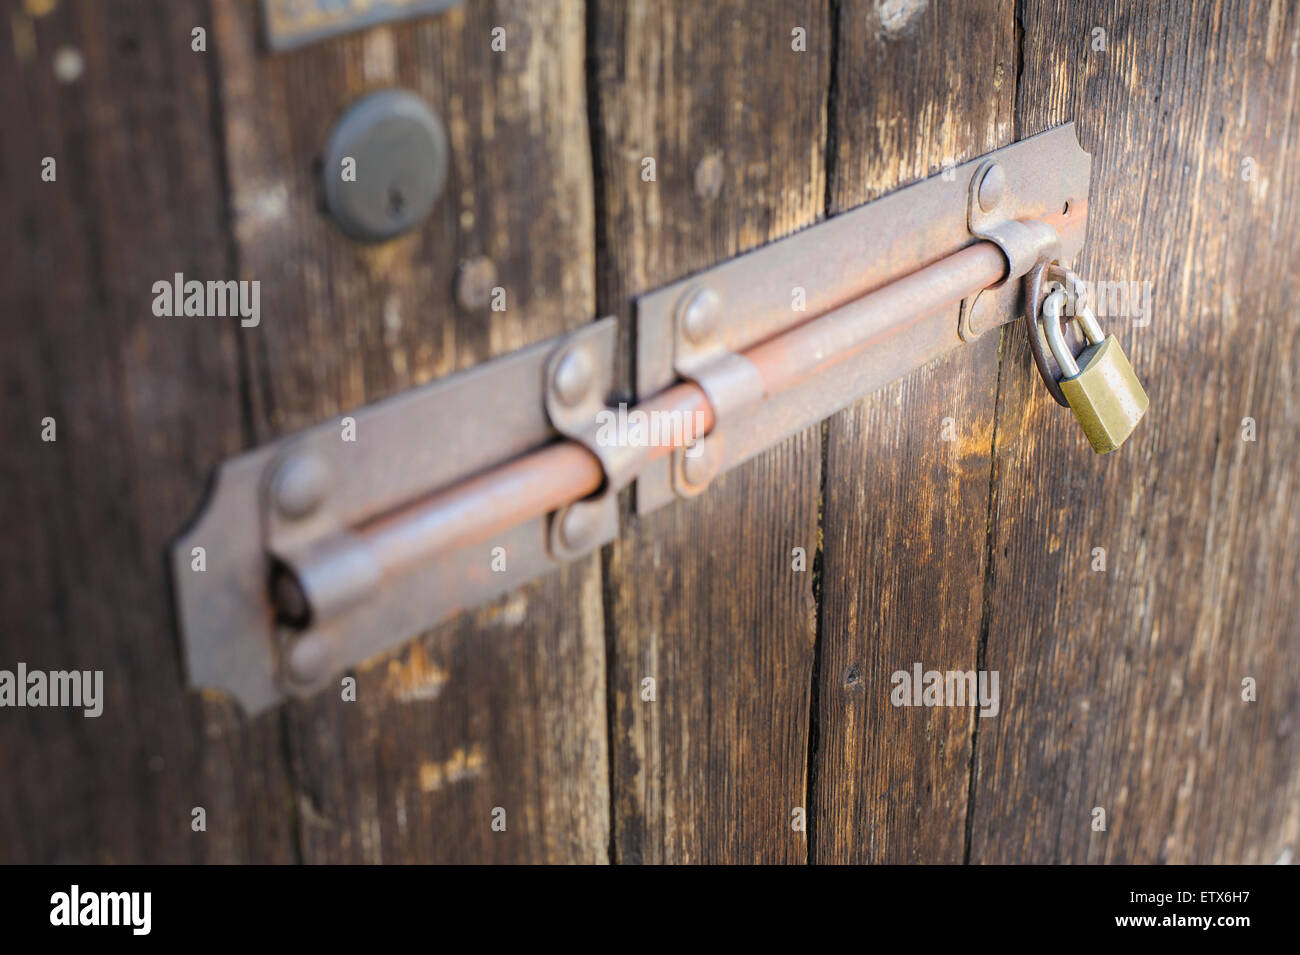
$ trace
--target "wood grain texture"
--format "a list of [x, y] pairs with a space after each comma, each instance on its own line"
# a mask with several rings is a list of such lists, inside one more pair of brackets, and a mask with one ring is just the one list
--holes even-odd
[[[169, 540], [193, 513], [209, 467], [242, 447], [236, 327], [225, 320], [156, 317], [152, 284], [180, 272], [199, 278], [228, 277], [229, 261], [209, 59], [190, 50], [190, 31], [207, 23], [204, 8], [188, 1], [154, 6], [117, 2], [63, 5], [33, 20], [19, 4], [6, 4], [0, 61], [0, 228], [4, 294], [0, 364], [5, 400], [0, 506], [5, 533], [0, 548], [0, 668], [103, 670], [104, 698], [99, 718], [84, 718], [80, 709], [0, 710], [0, 861], [7, 863], [272, 862], [292, 859], [291, 799], [275, 717], [244, 723], [231, 703], [202, 699], [185, 688], [170, 606], [164, 554]], [[207, 832], [191, 831], [192, 808], [206, 809]], [[42, 442], [42, 418], [55, 418], [57, 441]], [[41, 181], [42, 158], [55, 159], [56, 181]]]
[[[808, 712], [815, 623], [811, 558], [815, 551], [820, 454], [817, 429], [810, 429], [723, 477], [703, 496], [638, 519], [626, 516], [624, 535], [609, 549], [610, 673], [614, 856], [620, 862], [804, 862], [805, 834], [792, 829], [792, 812], [805, 803]], [[634, 296], [814, 222], [824, 204], [825, 101], [829, 75], [829, 9], [821, 2], [699, 3], [682, 2], [597, 2], [590, 18], [594, 79], [602, 311], [622, 311]], [[795, 546], [808, 552], [807, 571], [791, 570]], [[792, 51], [792, 30], [806, 29], [807, 52]], [[642, 701], [645, 678], [656, 681], [655, 702]], [[655, 159], [655, 182], [641, 178], [646, 157]], [[624, 322], [625, 354], [630, 362], [632, 339]]]
[[[271, 437], [579, 326], [594, 317], [592, 188], [584, 79], [584, 22], [579, 2], [532, 4], [521, 1], [467, 4], [441, 15], [354, 34], [273, 58], [257, 46], [258, 27], [250, 4], [216, 3], [228, 159], [241, 277], [263, 280], [263, 321], [248, 350], [259, 438]], [[605, 669], [599, 559], [592, 556], [360, 669], [357, 704], [342, 702], [338, 688], [286, 709], [304, 861], [592, 862], [608, 859]], [[361, 246], [346, 237], [319, 211], [315, 161], [339, 112], [363, 93], [392, 85], [414, 90], [436, 109], [448, 130], [451, 164], [444, 193], [428, 220], [410, 234], [380, 246]], [[509, 305], [504, 312], [461, 310], [452, 295], [458, 263], [480, 254], [492, 258]], [[491, 30], [505, 28], [506, 51], [491, 51]], [[491, 830], [496, 807], [506, 810], [506, 832]]]
[[[1300, 469], [1300, 409], [1296, 402], [1296, 277], [1300, 270], [1300, 166], [1293, 157], [1300, 135], [1300, 12], [1290, 3], [1195, 3], [1177, 16], [1156, 5], [1024, 2], [1024, 66], [1017, 105], [1025, 136], [1073, 118], [1094, 160], [1088, 244], [1078, 267], [1089, 280], [1151, 282], [1154, 312], [1144, 328], [1127, 316], [1102, 320], [1120, 339], [1152, 398], [1147, 418], [1119, 454], [1093, 457], [1068, 413], [1053, 404], [1032, 373], [1023, 332], [1011, 336], [997, 431], [995, 521], [987, 666], [1002, 671], [1002, 713], [978, 739], [971, 860], [982, 862], [1275, 862], [1300, 855], [1300, 600], [1296, 476]], [[1258, 680], [1258, 701], [1242, 702], [1242, 679]], [[1093, 549], [1106, 548], [1106, 572], [1092, 571]], [[1242, 440], [1245, 417], [1257, 421], [1258, 440]], [[1093, 808], [1106, 812], [1106, 831], [1092, 831]], [[1095, 27], [1106, 31], [1106, 51], [1091, 49]]]
[[[0, 862], [1270, 862], [1300, 859], [1300, 411], [1295, 384], [1300, 343], [1300, 9], [1286, 0], [1168, 5], [1054, 0], [883, 3], [878, 0], [487, 0], [271, 56], [251, 1], [67, 2], [11, 3], [0, 21], [0, 265], [4, 454], [0, 456], [0, 665], [104, 670], [103, 717], [62, 709], [0, 709]], [[916, 372], [719, 479], [706, 495], [638, 519], [624, 500], [624, 533], [612, 546], [359, 667], [356, 704], [331, 689], [250, 721], [225, 699], [187, 691], [169, 599], [165, 548], [196, 508], [211, 467], [238, 451], [616, 312], [621, 320], [620, 383], [632, 396], [635, 296], [1000, 146], [1071, 120], [1094, 160], [1085, 279], [1151, 283], [1152, 323], [1107, 316], [1153, 399], [1148, 417], [1122, 452], [1099, 459], [1037, 380], [1019, 324]], [[432, 217], [411, 235], [375, 248], [345, 238], [322, 213], [316, 161], [335, 118], [366, 91], [409, 87], [434, 105], [448, 128], [451, 171]], [[152, 283], [173, 276], [261, 281], [262, 325], [152, 315]], [[1001, 712], [890, 706], [891, 673], [914, 665], [1000, 672]], [[508, 297], [505, 312], [462, 308], [452, 292], [459, 263], [488, 256]], [[42, 157], [58, 159], [58, 181], [40, 182]], [[208, 53], [190, 50], [193, 27], [208, 29]], [[206, 808], [207, 832], [190, 831], [192, 807]], [[58, 442], [40, 440], [44, 416], [57, 419]], [[494, 26], [506, 28], [507, 51], [490, 50]], [[808, 811], [808, 833], [791, 828], [795, 808]]]
[[[815, 862], [956, 863], [963, 859], [973, 713], [970, 708], [894, 707], [890, 674], [913, 669], [972, 670], [977, 666], [985, 572], [990, 465], [999, 358], [999, 333], [992, 333], [872, 394], [828, 421], [821, 589], [821, 615], [811, 838]], [[833, 96], [830, 210], [840, 212], [1012, 142], [1015, 69], [1014, 14], [1010, 0], [955, 4], [878, 4], [863, 0], [840, 5], [838, 54]]]

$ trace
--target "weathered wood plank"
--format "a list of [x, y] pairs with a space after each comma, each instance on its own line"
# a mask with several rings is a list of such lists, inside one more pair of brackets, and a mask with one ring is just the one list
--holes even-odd
[[[1029, 1], [992, 0], [956, 5], [866, 2], [485, 3], [272, 56], [262, 47], [252, 2], [15, 4], [0, 27], [0, 119], [0, 216], [5, 433], [0, 465], [0, 664], [105, 670], [104, 716], [48, 708], [0, 712], [0, 860], [8, 862], [714, 861], [1269, 862], [1300, 854], [1300, 571], [1294, 295], [1300, 252], [1300, 12], [1288, 2], [1196, 3], [1179, 15], [1161, 7]], [[1073, 118], [1095, 160], [1086, 279], [1152, 283], [1153, 323], [1109, 317], [1154, 400], [1148, 420], [1120, 454], [1097, 459], [1036, 380], [1019, 326], [910, 376], [721, 479], [705, 497], [636, 519], [604, 556], [577, 563], [358, 670], [358, 703], [331, 692], [250, 721], [224, 701], [184, 690], [163, 554], [217, 460], [264, 440], [576, 326], [605, 310], [623, 317], [623, 385], [632, 381], [629, 301], [650, 289], [985, 151]], [[431, 220], [412, 236], [375, 249], [348, 241], [320, 213], [314, 160], [337, 113], [365, 91], [393, 85], [415, 88], [440, 110], [451, 137], [452, 175]], [[934, 669], [987, 668], [1001, 673], [1001, 713], [986, 721], [963, 709], [895, 709], [889, 674], [917, 662]], [[262, 281], [262, 325], [152, 315], [152, 283], [175, 274]], [[510, 303], [505, 313], [459, 307], [452, 293], [457, 264], [479, 254], [493, 259]], [[209, 27], [209, 53], [190, 50], [192, 27]], [[809, 810], [808, 840], [790, 826], [796, 806]], [[207, 809], [207, 833], [190, 831], [191, 807]], [[39, 181], [45, 155], [58, 159], [57, 182]], [[506, 27], [507, 51], [490, 51], [491, 27]], [[39, 440], [44, 416], [57, 419], [58, 442]], [[1258, 702], [1241, 700], [1244, 677], [1258, 681]], [[792, 570], [792, 548], [808, 551], [807, 571]]]
[[[904, 708], [891, 705], [891, 674], [920, 663], [928, 670], [976, 668], [983, 601], [990, 466], [999, 359], [999, 334], [990, 334], [853, 405], [828, 421], [821, 588], [821, 616], [811, 836], [814, 862], [960, 862], [963, 858], [973, 714], [970, 708]], [[837, 213], [1011, 142], [1015, 73], [1014, 12], [1010, 0], [958, 4], [884, 4], [855, 0], [841, 4], [831, 134], [836, 147], [830, 171], [829, 209]]]
[[[259, 437], [272, 436], [576, 327], [594, 317], [592, 188], [585, 103], [583, 14], [580, 3], [531, 4], [522, 1], [467, 4], [443, 15], [365, 31], [277, 57], [262, 52], [251, 5], [216, 4], [228, 151], [241, 275], [263, 280], [263, 325], [250, 347]], [[600, 861], [608, 857], [604, 652], [599, 559], [592, 556], [357, 672], [359, 702], [344, 703], [337, 688], [290, 708], [288, 719], [304, 859], [311, 861]], [[412, 89], [433, 104], [447, 127], [452, 161], [444, 194], [427, 222], [407, 236], [374, 248], [351, 242], [319, 212], [313, 163], [341, 109], [363, 93], [389, 85]], [[508, 296], [506, 311], [459, 309], [452, 296], [459, 262], [488, 255]], [[506, 51], [491, 51], [492, 27], [505, 27]], [[491, 830], [495, 807], [506, 809], [506, 832]]]
[[[1300, 11], [1289, 3], [1195, 4], [1176, 15], [1162, 6], [1030, 2], [1022, 5], [1025, 35], [1018, 112], [1027, 135], [1072, 118], [1094, 159], [1089, 238], [1079, 271], [1093, 282], [1151, 282], [1153, 311], [1145, 327], [1130, 315], [1102, 320], [1124, 345], [1153, 400], [1147, 418], [1120, 453], [1093, 457], [1068, 413], [1054, 406], [1032, 372], [1023, 333], [1011, 336], [997, 431], [995, 534], [987, 666], [1002, 673], [1003, 713], [979, 737], [971, 861], [1269, 863], [1300, 851], [1300, 671], [1296, 475], [1300, 466], [1300, 412], [1295, 401], [1297, 339], [1294, 276], [1300, 268], [1300, 168], [1293, 155], [1300, 138]], [[1242, 701], [1242, 679], [1258, 680], [1257, 702]], [[1242, 440], [1246, 417], [1256, 421], [1257, 441]], [[1106, 831], [1092, 830], [1095, 807], [1106, 812]], [[1095, 548], [1105, 548], [1106, 571], [1094, 571]], [[1105, 30], [1105, 51], [1093, 49], [1094, 29]]]
[[[805, 833], [792, 830], [792, 812], [805, 804], [808, 710], [814, 635], [811, 555], [816, 549], [819, 440], [812, 428], [719, 480], [705, 495], [637, 520], [629, 515], [623, 536], [609, 550], [611, 743], [615, 859], [624, 862], [805, 861]], [[829, 74], [829, 9], [823, 1], [699, 4], [680, 2], [597, 2], [593, 14], [598, 211], [603, 259], [599, 270], [601, 311], [621, 311], [638, 294], [809, 224], [820, 216], [824, 201], [825, 100]], [[793, 572], [791, 552], [800, 546], [810, 555], [806, 572]], [[794, 29], [806, 30], [806, 52], [791, 49]], [[656, 681], [655, 702], [642, 700], [646, 678]], [[645, 158], [655, 160], [655, 181], [642, 179]]]
[[[0, 667], [103, 670], [103, 715], [85, 719], [80, 710], [6, 708], [0, 714], [0, 862], [278, 862], [292, 859], [291, 801], [275, 716], [245, 723], [228, 702], [204, 700], [184, 687], [163, 556], [170, 539], [193, 513], [210, 466], [242, 447], [236, 323], [154, 316], [152, 284], [179, 272], [205, 280], [231, 277], [209, 56], [191, 50], [191, 28], [208, 26], [204, 7], [191, 1], [148, 6], [114, 3], [8, 5], [0, 64], [0, 231], [5, 298], [0, 366], [5, 396], [0, 591]], [[192, 808], [205, 808], [207, 831], [191, 831]], [[42, 418], [54, 417], [57, 441], [42, 442]], [[53, 157], [56, 180], [41, 181], [42, 158]]]

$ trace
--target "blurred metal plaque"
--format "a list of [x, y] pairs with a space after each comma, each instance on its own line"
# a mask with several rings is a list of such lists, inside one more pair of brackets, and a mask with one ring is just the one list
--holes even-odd
[[262, 0], [263, 17], [268, 45], [275, 52], [291, 50], [335, 35], [371, 27], [388, 22], [436, 13], [460, 4], [463, 0]]

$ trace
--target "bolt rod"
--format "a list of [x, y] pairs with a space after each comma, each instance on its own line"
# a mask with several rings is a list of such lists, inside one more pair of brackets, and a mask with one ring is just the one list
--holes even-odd
[[[351, 545], [362, 547], [382, 577], [447, 551], [543, 516], [599, 491], [605, 477], [599, 460], [583, 445], [564, 438], [350, 529]], [[762, 379], [765, 397], [773, 396], [870, 347], [884, 347], [919, 318], [951, 306], [1002, 280], [1006, 273], [1006, 259], [994, 244], [983, 240], [743, 351]], [[277, 579], [273, 595], [283, 611], [289, 603], [297, 620], [310, 621], [301, 610], [331, 603], [313, 599], [313, 579], [330, 579], [327, 567], [314, 574], [312, 551], [287, 568], [289, 579]], [[682, 381], [636, 406], [639, 412], [703, 413], [702, 434], [707, 434], [715, 425], [714, 410], [701, 387]], [[636, 472], [674, 448], [663, 445], [643, 448]], [[329, 548], [319, 549], [321, 563], [328, 560]]]

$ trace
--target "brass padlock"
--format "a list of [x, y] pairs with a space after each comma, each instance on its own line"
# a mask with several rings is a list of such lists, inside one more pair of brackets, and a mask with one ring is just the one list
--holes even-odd
[[1069, 350], [1062, 331], [1062, 313], [1066, 297], [1065, 290], [1058, 288], [1049, 294], [1043, 304], [1043, 322], [1048, 345], [1063, 374], [1057, 383], [1095, 452], [1103, 454], [1117, 450], [1131, 434], [1149, 406], [1149, 399], [1115, 336], [1104, 334], [1090, 308], [1083, 304], [1076, 315], [1090, 344], [1076, 358]]

